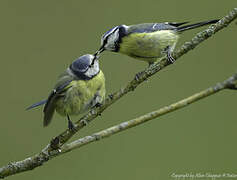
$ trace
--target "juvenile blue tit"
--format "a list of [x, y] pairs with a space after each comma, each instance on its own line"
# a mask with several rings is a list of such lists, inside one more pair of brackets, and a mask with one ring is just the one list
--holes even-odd
[[[67, 117], [68, 123], [68, 127], [70, 130], [74, 130], [74, 124], [71, 122], [70, 117], [72, 115], [77, 115], [86, 111], [93, 107], [101, 104], [105, 99], [105, 78], [103, 73], [99, 67], [98, 58], [92, 55], [88, 54], [82, 56], [77, 59], [59, 76], [56, 84], [54, 88], [49, 95], [47, 99], [34, 104], [26, 109], [28, 110], [44, 104], [45, 104], [43, 111], [44, 115], [43, 120], [43, 125], [48, 126], [52, 119], [55, 111], [61, 115]], [[92, 66], [91, 64], [94, 59], [94, 63]]]
[[211, 24], [218, 22], [218, 20], [212, 20], [210, 21], [206, 21], [188, 25], [183, 25], [189, 22], [177, 23], [173, 22], [173, 23], [166, 22], [164, 23], [148, 23], [126, 26], [128, 25], [120, 25], [113, 28], [108, 31], [102, 36], [101, 41], [101, 46], [99, 50], [95, 54], [96, 56], [105, 50], [121, 53], [140, 60], [145, 61], [151, 64], [153, 63], [163, 56], [167, 55], [172, 64], [175, 60], [171, 55], [171, 53], [174, 49], [177, 42], [179, 38], [179, 34], [184, 31], [192, 29], [206, 25]]

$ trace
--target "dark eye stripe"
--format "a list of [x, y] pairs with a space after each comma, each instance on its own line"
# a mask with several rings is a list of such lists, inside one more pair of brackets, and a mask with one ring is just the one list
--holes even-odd
[[104, 39], [114, 32], [115, 31], [117, 30], [118, 26], [117, 26], [115, 27], [114, 27], [109, 30], [105, 33], [104, 34], [102, 38]]
[[112, 28], [103, 35], [102, 38], [103, 41], [102, 46], [103, 47], [107, 44], [109, 36], [116, 31], [119, 27], [120, 26], [115, 26], [117, 27]]

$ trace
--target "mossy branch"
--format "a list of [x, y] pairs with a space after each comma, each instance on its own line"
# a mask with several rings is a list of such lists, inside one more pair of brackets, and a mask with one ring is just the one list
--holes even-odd
[[53, 155], [56, 156], [68, 152], [74, 149], [79, 148], [84, 145], [94, 142], [118, 133], [130, 128], [131, 128], [144, 123], [148, 121], [156, 118], [166, 114], [182, 108], [191, 104], [208, 96], [213, 95], [218, 92], [225, 89], [232, 89], [236, 90], [237, 88], [237, 71], [235, 74], [226, 80], [221, 83], [218, 83], [214, 86], [202, 91], [184, 99], [177, 102], [164, 107], [157, 110], [136, 118], [119, 124], [109, 128], [93, 134], [89, 136], [84, 137], [67, 144], [63, 145], [60, 151], [55, 151], [57, 152]]
[[[113, 93], [106, 98], [105, 102], [100, 108], [94, 109], [92, 110], [79, 120], [76, 123], [76, 132], [71, 132], [68, 130], [65, 131], [55, 138], [59, 140], [59, 146], [61, 146], [65, 143], [78, 131], [85, 126], [85, 125], [93, 120], [99, 115], [107, 108], [129, 92], [134, 91], [137, 86], [138, 86], [150, 77], [158, 72], [170, 64], [166, 57], [165, 57], [160, 60], [160, 61], [153, 64], [143, 71], [137, 74], [136, 77], [125, 86], [118, 91], [114, 93]], [[181, 48], [174, 52], [173, 56], [176, 60], [188, 52], [193, 49], [202, 42], [210, 37], [220, 30], [224, 28], [229, 24], [235, 19], [237, 18], [237, 8], [234, 8], [233, 10], [229, 12], [229, 14], [224, 17], [217, 23], [210, 26], [210, 27], [203, 31], [199, 33], [193, 38], [189, 41], [184, 43], [185, 44], [181, 46]]]
[[[34, 169], [36, 167], [41, 166], [45, 162], [54, 157], [74, 149], [103, 138], [122, 131], [155, 118], [186, 106], [189, 104], [213, 94], [227, 88], [232, 89], [237, 89], [237, 73], [225, 81], [192, 96], [183, 100], [137, 118], [120, 124], [86, 137], [80, 139], [68, 144], [64, 145], [74, 134], [94, 119], [104, 111], [108, 107], [129, 92], [134, 91], [136, 87], [146, 80], [148, 78], [161, 70], [170, 64], [166, 57], [155, 63], [145, 70], [141, 72], [131, 81], [125, 87], [114, 93], [109, 96], [101, 107], [92, 110], [79, 120], [76, 123], [76, 131], [74, 132], [67, 130], [62, 133], [53, 139], [40, 153], [21, 161], [10, 163], [4, 167], [0, 168], [0, 178], [2, 178], [18, 173]], [[217, 23], [211, 26], [205, 30], [197, 34], [191, 41], [187, 42], [179, 49], [173, 53], [173, 56], [176, 60], [186, 53], [194, 48], [198, 45], [203, 41], [207, 39], [217, 32], [225, 27], [237, 18], [237, 8], [234, 8], [228, 15], [224, 17]]]
[[49, 146], [42, 150], [42, 152], [31, 157], [24, 159], [26, 160], [10, 163], [0, 169], [0, 178], [2, 178], [18, 173], [26, 171], [31, 170], [41, 165], [45, 162], [55, 157], [81, 147], [88, 144], [102, 139], [118, 133], [146, 122], [166, 114], [182, 108], [191, 104], [208, 96], [213, 95], [218, 92], [225, 89], [232, 89], [237, 90], [237, 71], [235, 74], [226, 80], [221, 83], [218, 83], [214, 86], [202, 91], [182, 100], [149, 113], [131, 120], [127, 121], [106, 129], [88, 136], [81, 138], [70, 143], [64, 145], [60, 148], [49, 152], [48, 151]]

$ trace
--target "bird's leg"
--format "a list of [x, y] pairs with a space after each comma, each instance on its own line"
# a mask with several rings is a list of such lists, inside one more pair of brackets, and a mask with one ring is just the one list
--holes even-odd
[[108, 95], [111, 100], [113, 100], [114, 95], [112, 94], [110, 94]]
[[144, 72], [138, 72], [135, 76], [135, 80], [138, 81], [139, 81], [140, 77], [143, 73]]
[[165, 49], [165, 51], [167, 55], [168, 61], [172, 64], [177, 60], [173, 58], [172, 53], [172, 49], [174, 49], [170, 47], [172, 46], [167, 46]]
[[85, 125], [83, 126], [87, 126], [89, 122], [87, 120], [83, 119], [79, 121], [81, 122]]
[[56, 137], [52, 139], [50, 143], [50, 147], [54, 150], [58, 150], [60, 152], [61, 151], [60, 146], [60, 141], [59, 137]]
[[153, 62], [148, 62], [148, 68], [155, 63]]
[[[102, 106], [103, 104], [99, 102], [98, 102], [93, 106], [96, 108], [98, 108]], [[98, 113], [99, 116], [101, 116], [101, 113]]]
[[104, 104], [98, 102], [93, 106], [96, 108], [100, 107]]
[[67, 115], [68, 123], [68, 127], [70, 131], [76, 131], [75, 126], [71, 120], [70, 119], [69, 115]]

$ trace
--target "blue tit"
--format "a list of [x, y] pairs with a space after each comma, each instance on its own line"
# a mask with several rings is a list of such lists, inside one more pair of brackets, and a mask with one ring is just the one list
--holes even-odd
[[101, 46], [99, 50], [95, 54], [96, 56], [105, 50], [121, 53], [140, 60], [145, 61], [151, 64], [163, 57], [163, 56], [167, 55], [172, 64], [175, 60], [171, 55], [179, 38], [180, 33], [184, 31], [200, 27], [205, 25], [212, 24], [218, 22], [218, 20], [209, 20], [211, 21], [206, 21], [188, 25], [183, 25], [189, 22], [177, 23], [174, 22], [172, 23], [167, 22], [163, 23], [148, 23], [126, 26], [128, 25], [120, 25], [113, 28], [108, 31], [102, 36], [101, 41]]
[[[44, 115], [43, 120], [43, 125], [48, 126], [52, 119], [55, 111], [61, 115], [67, 117], [68, 123], [68, 129], [73, 130], [75, 125], [71, 122], [70, 117], [72, 115], [78, 115], [88, 110], [93, 107], [101, 104], [105, 99], [105, 78], [103, 73], [99, 67], [98, 57], [88, 54], [82, 56], [77, 59], [59, 76], [55, 86], [49, 95], [47, 99], [34, 104], [26, 109], [28, 110], [44, 104], [45, 104], [43, 111]], [[90, 64], [94, 61], [93, 65]]]

